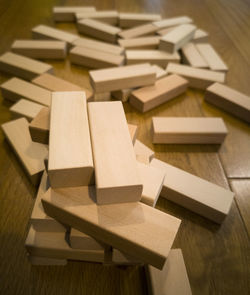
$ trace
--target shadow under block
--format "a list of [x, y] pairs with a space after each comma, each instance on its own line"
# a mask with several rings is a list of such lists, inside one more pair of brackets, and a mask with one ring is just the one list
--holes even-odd
[[36, 185], [39, 181], [43, 171], [45, 168], [44, 164], [44, 160], [48, 154], [48, 150], [46, 146], [42, 144], [33, 142], [30, 136], [28, 126], [28, 122], [24, 117], [19, 119], [2, 124], [2, 129], [8, 141], [17, 155], [18, 159], [20, 160], [32, 183]]
[[51, 186], [52, 188], [73, 186], [88, 185], [93, 182], [94, 174], [94, 170], [90, 136], [87, 109], [87, 104], [85, 94], [82, 90], [78, 92], [52, 92], [52, 101], [50, 119], [49, 152], [48, 171]]
[[196, 213], [201, 215], [217, 223], [222, 223], [224, 219], [229, 212], [234, 197], [234, 193], [210, 182], [177, 168], [157, 159], [153, 159], [150, 163], [151, 166], [165, 171], [166, 175], [161, 193], [161, 196]]
[[137, 258], [141, 261], [162, 269], [170, 250], [180, 225], [180, 220], [161, 211], [139, 202], [134, 202], [119, 204], [118, 203], [98, 206], [95, 201], [95, 187], [71, 187], [73, 188], [55, 189], [57, 190], [49, 189], [42, 199], [43, 205], [47, 214], [59, 220], [63, 220], [72, 227], [84, 232], [89, 235], [122, 251], [126, 252], [127, 254]]
[[63, 266], [67, 265], [67, 260], [65, 259], [58, 259], [35, 256], [32, 256], [28, 254], [28, 259], [31, 264], [31, 265], [40, 266]]
[[45, 107], [38, 113], [38, 114], [31, 122], [29, 125], [29, 129], [31, 137], [33, 141], [45, 144], [48, 144], [49, 140], [49, 134], [50, 116], [50, 112], [49, 108]]
[[182, 47], [181, 52], [182, 50], [183, 59], [184, 63], [196, 68], [208, 68], [208, 64], [199, 52], [195, 44], [191, 42], [189, 42]]
[[29, 121], [30, 121], [36, 117], [37, 115], [44, 107], [43, 105], [32, 102], [25, 99], [21, 99], [13, 105], [11, 106], [10, 111], [13, 115], [15, 117], [24, 117]]
[[142, 184], [140, 180], [137, 168], [137, 164], [132, 142], [127, 123], [122, 103], [117, 101], [118, 102], [94, 102], [88, 103], [88, 111], [91, 137], [93, 154], [94, 161], [97, 202], [99, 204], [121, 203], [128, 202], [135, 202], [141, 200], [142, 188]]
[[10, 52], [7, 52], [0, 56], [0, 71], [2, 71], [8, 73], [12, 75], [17, 76], [26, 80], [30, 80], [39, 75], [43, 73], [48, 72], [53, 73], [53, 67], [50, 65], [46, 63], [39, 61], [14, 53]]
[[176, 17], [168, 18], [154, 22], [153, 24], [158, 27], [158, 30], [161, 29], [176, 26], [184, 24], [188, 24], [193, 22], [193, 21], [190, 17], [186, 16], [178, 16], [180, 17]]
[[26, 98], [27, 100], [35, 102], [45, 106], [50, 106], [51, 102], [51, 91], [50, 91], [18, 78], [13, 77], [2, 84], [1, 84], [0, 88], [1, 88], [3, 98], [6, 99], [13, 101], [16, 101], [22, 98]]
[[131, 139], [133, 144], [135, 143], [137, 135], [138, 130], [138, 126], [133, 124], [129, 124], [128, 122], [128, 127]]
[[154, 158], [155, 154], [155, 152], [149, 148], [147, 146], [137, 139], [136, 140], [134, 146], [134, 152], [136, 156], [137, 160], [141, 162], [140, 160], [143, 159], [143, 163], [145, 163], [149, 164], [150, 161]]
[[69, 240], [70, 238], [70, 245], [73, 249], [92, 250], [104, 250], [104, 245], [101, 243], [100, 243], [93, 238], [89, 236], [84, 233], [77, 230], [73, 228], [71, 228], [70, 233]]
[[195, 117], [191, 118], [181, 117], [152, 117], [152, 138], [154, 144], [222, 144], [228, 132], [228, 131], [224, 122], [222, 118]]
[[172, 63], [169, 63], [166, 69], [167, 73], [170, 74], [175, 74], [183, 76], [183, 77], [189, 81], [189, 86], [194, 88], [203, 89], [203, 90], [215, 82], [225, 83], [225, 73], [213, 71], [207, 69], [203, 69], [195, 68], [189, 66]]
[[160, 14], [156, 14], [138, 13], [119, 13], [119, 27], [124, 28], [131, 28], [133, 27], [142, 25], [156, 21], [162, 20], [161, 19], [161, 15]]
[[151, 266], [146, 266], [145, 270], [147, 277], [147, 283], [149, 290], [148, 290], [150, 295], [192, 295], [192, 293], [187, 273], [186, 268], [181, 249], [172, 249], [169, 254], [168, 258], [163, 269], [159, 270]]
[[156, 74], [154, 69], [148, 64], [141, 64], [139, 65], [135, 65], [116, 67], [107, 69], [99, 70], [94, 70], [89, 72], [90, 77], [90, 81], [94, 89], [97, 93], [102, 92], [108, 92], [117, 90], [124, 89], [139, 87], [154, 84], [156, 79]]
[[142, 112], [146, 112], [172, 99], [185, 92], [189, 84], [187, 80], [180, 76], [176, 75], [170, 75], [156, 81], [154, 85], [141, 88], [134, 90], [131, 94], [129, 99], [129, 103], [139, 111]]
[[234, 89], [222, 84], [218, 83], [214, 83], [206, 89], [204, 98], [206, 102], [210, 103], [235, 116], [249, 123], [250, 123], [250, 97]]
[[118, 33], [119, 37], [125, 39], [137, 38], [143, 36], [154, 34], [158, 29], [158, 28], [151, 23], [147, 24], [141, 25], [140, 26], [136, 26], [136, 27], [125, 30], [122, 31]]
[[118, 23], [118, 17], [119, 15], [117, 11], [112, 10], [108, 11], [109, 10], [105, 10], [101, 11], [97, 11], [83, 12], [76, 13], [76, 19], [77, 21], [83, 19], [93, 19], [102, 22], [112, 25], [116, 26]]
[[146, 37], [127, 39], [119, 39], [118, 42], [120, 46], [126, 49], [132, 49], [136, 50], [141, 49], [157, 49], [159, 44], [160, 37], [158, 36], [155, 36], [151, 37]]
[[96, 8], [91, 6], [64, 6], [66, 7], [58, 6], [54, 6], [53, 9], [53, 20], [57, 22], [75, 22], [75, 15], [76, 13], [87, 12], [96, 11]]

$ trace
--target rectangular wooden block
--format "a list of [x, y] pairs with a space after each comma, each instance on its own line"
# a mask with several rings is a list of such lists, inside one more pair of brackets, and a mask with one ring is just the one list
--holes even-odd
[[166, 175], [161, 193], [161, 196], [196, 213], [201, 215], [217, 223], [221, 223], [229, 212], [234, 197], [234, 193], [219, 186], [205, 180], [159, 160], [153, 159], [150, 163], [150, 165], [156, 168], [162, 169], [165, 171]]
[[149, 86], [137, 89], [132, 92], [129, 100], [130, 104], [134, 106], [138, 111], [142, 112], [146, 112], [172, 99], [186, 91], [188, 85], [188, 81], [180, 76], [176, 75], [170, 75], [158, 80], [153, 86]]
[[197, 28], [195, 32], [194, 37], [193, 36], [192, 42], [197, 43], [201, 43], [208, 42], [209, 36], [209, 34], [205, 31], [201, 29]]
[[105, 11], [98, 11], [86, 12], [82, 12], [76, 13], [76, 17], [77, 21], [83, 19], [93, 19], [102, 22], [112, 25], [116, 26], [118, 23], [118, 12], [113, 10], [111, 11], [106, 10], [108, 11], [103, 10]]
[[22, 78], [26, 80], [30, 80], [39, 75], [43, 73], [48, 72], [53, 73], [53, 67], [50, 65], [46, 63], [35, 60], [15, 53], [9, 52], [7, 52], [0, 56], [0, 70], [2, 71], [18, 77]]
[[45, 144], [48, 144], [49, 140], [49, 134], [50, 116], [50, 112], [49, 108], [45, 107], [44, 107], [31, 122], [29, 125], [29, 129], [31, 137], [33, 141]]
[[118, 42], [120, 46], [126, 49], [157, 49], [159, 44], [160, 38], [159, 36], [154, 36], [152, 37], [144, 37], [128, 39], [119, 39]]
[[190, 42], [183, 46], [181, 50], [182, 52], [183, 61], [184, 63], [196, 68], [207, 68], [209, 67], [208, 64], [202, 56], [198, 50], [194, 43]]
[[95, 7], [91, 6], [64, 6], [66, 7], [60, 6], [56, 6], [54, 7], [53, 8], [53, 17], [54, 21], [59, 22], [74, 22], [75, 20], [75, 15], [76, 13], [87, 12], [95, 11], [96, 9]]
[[149, 164], [152, 159], [154, 158], [155, 154], [155, 152], [149, 148], [147, 146], [137, 139], [136, 140], [134, 146], [134, 150], [137, 160], [141, 162], [140, 160], [143, 159], [143, 163]]
[[190, 17], [186, 16], [180, 16], [178, 17], [174, 17], [161, 20], [154, 22], [153, 24], [159, 28], [157, 29], [168, 28], [166, 27], [171, 27], [179, 25], [192, 23], [193, 21]]
[[204, 100], [208, 102], [235, 116], [249, 123], [250, 123], [250, 97], [228, 86], [218, 83], [214, 83], [206, 89]]
[[177, 27], [179, 26], [172, 26], [174, 27], [169, 27], [161, 29], [156, 32], [157, 34], [158, 35], [163, 36], [170, 32]]
[[88, 235], [73, 228], [71, 228], [70, 233], [70, 245], [73, 249], [92, 250], [104, 250], [104, 244], [96, 240]]
[[30, 121], [35, 118], [40, 111], [44, 106], [43, 105], [32, 102], [25, 99], [20, 99], [18, 102], [11, 106], [10, 111], [13, 115], [13, 116], [17, 118], [21, 117], [25, 117], [28, 121]]
[[166, 69], [167, 73], [170, 74], [175, 74], [183, 76], [183, 77], [189, 81], [189, 86], [195, 88], [201, 89], [205, 89], [209, 86], [215, 82], [225, 83], [225, 73], [213, 71], [205, 69], [194, 68], [189, 66], [172, 63], [169, 63]]
[[124, 38], [122, 39], [126, 39], [137, 38], [143, 36], [154, 34], [158, 29], [157, 27], [150, 23], [148, 24], [146, 24], [134, 27], [135, 28], [130, 28], [126, 30], [124, 30], [118, 33], [119, 37]]
[[133, 124], [128, 124], [128, 127], [131, 139], [133, 144], [135, 143], [136, 138], [138, 130], [138, 126]]
[[28, 254], [28, 259], [31, 264], [37, 266], [60, 266], [58, 265], [63, 266], [67, 265], [67, 260], [65, 259], [58, 259], [42, 257], [37, 256], [33, 256]]
[[71, 226], [90, 235], [103, 242], [108, 244], [137, 258], [141, 261], [151, 264], [156, 267], [162, 269], [174, 240], [181, 221], [174, 217], [153, 208], [140, 202], [134, 202], [119, 204], [112, 204], [99, 206], [92, 200], [96, 199], [94, 187], [74, 187], [54, 190], [49, 189], [43, 198], [43, 205], [47, 214], [59, 220], [62, 219]]
[[131, 28], [137, 26], [146, 24], [152, 22], [161, 20], [161, 16], [160, 14], [156, 14], [138, 13], [120, 13], [119, 16], [119, 27], [124, 28]]
[[108, 264], [112, 265], [119, 265], [126, 266], [141, 265], [142, 263], [142, 262], [136, 258], [131, 256], [126, 253], [120, 251], [116, 249], [112, 249], [111, 258], [110, 256], [110, 261], [108, 261]]
[[137, 169], [137, 165], [130, 134], [128, 128], [126, 119], [122, 104], [121, 102], [93, 102], [88, 104], [88, 111], [93, 153], [95, 172], [97, 199], [97, 204], [104, 204], [130, 202], [135, 202], [141, 199], [142, 188]]
[[202, 118], [195, 117], [191, 118], [179, 117], [152, 117], [152, 136], [154, 144], [222, 144], [228, 132], [225, 124], [222, 118], [210, 118], [200, 117]]
[[167, 72], [164, 70], [158, 65], [153, 64], [152, 67], [155, 71], [156, 73], [156, 79], [158, 79], [162, 78], [167, 75]]

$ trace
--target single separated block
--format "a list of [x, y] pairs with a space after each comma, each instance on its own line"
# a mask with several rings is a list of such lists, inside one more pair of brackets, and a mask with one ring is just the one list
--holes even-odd
[[52, 101], [50, 119], [49, 154], [48, 171], [51, 187], [61, 187], [85, 185], [90, 184], [93, 180], [93, 174], [94, 170], [93, 163], [89, 129], [86, 98], [84, 92], [81, 91], [77, 92], [52, 92]]

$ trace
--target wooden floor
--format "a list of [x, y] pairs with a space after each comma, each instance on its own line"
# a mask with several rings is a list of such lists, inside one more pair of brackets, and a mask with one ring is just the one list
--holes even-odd
[[[182, 249], [190, 281], [193, 294], [250, 294], [250, 130], [250, 126], [204, 102], [202, 91], [188, 90], [187, 93], [143, 115], [138, 113], [128, 104], [124, 105], [128, 121], [139, 125], [138, 139], [156, 151], [156, 157], [217, 184], [235, 191], [236, 197], [229, 215], [220, 227], [215, 224], [163, 199], [158, 200], [157, 208], [181, 218], [183, 221], [174, 246]], [[146, 294], [145, 279], [143, 270], [133, 267], [124, 268], [108, 267], [89, 263], [69, 262], [67, 266], [47, 267], [31, 267], [26, 258], [24, 243], [29, 226], [29, 220], [34, 201], [36, 190], [30, 183], [16, 157], [0, 131], [0, 294], [68, 294], [137, 294]], [[166, 17], [185, 15], [192, 17], [197, 25], [211, 34], [210, 42], [222, 56], [228, 65], [227, 84], [250, 95], [250, 2], [246, 0], [178, 0], [104, 0], [100, 1], [84, 1], [86, 5], [94, 5], [99, 9], [116, 9], [123, 12], [141, 12], [160, 13]], [[182, 146], [152, 145], [149, 134], [151, 116], [222, 116], [229, 130], [229, 134], [223, 146]], [[8, 1], [2, 0], [0, 4], [0, 54], [8, 50], [14, 39], [31, 38], [30, 28], [40, 23], [53, 25], [51, 14], [51, 6], [58, 5], [81, 4], [83, 1], [23, 0]], [[89, 87], [87, 71], [80, 67], [70, 66], [69, 61], [51, 63], [55, 68], [55, 74], [78, 84]], [[12, 119], [8, 110], [10, 104], [0, 100], [0, 124]], [[56, 27], [75, 32], [74, 24], [60, 24]], [[0, 79], [1, 83], [10, 77], [1, 74]]]

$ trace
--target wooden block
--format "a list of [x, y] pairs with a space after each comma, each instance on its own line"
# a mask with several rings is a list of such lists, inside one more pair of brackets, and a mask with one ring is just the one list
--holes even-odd
[[117, 34], [121, 31], [121, 29], [107, 24], [102, 23], [102, 22], [91, 19], [82, 19], [84, 20], [79, 20], [77, 23], [77, 28], [79, 32], [95, 38], [98, 39], [108, 42], [112, 43], [116, 43], [117, 38]]
[[66, 57], [66, 52], [67, 46], [66, 42], [60, 41], [35, 40], [17, 40], [15, 41], [14, 41], [11, 47], [12, 52], [33, 58], [44, 59], [65, 59]]
[[41, 105], [27, 100], [25, 99], [20, 99], [18, 102], [11, 106], [10, 111], [15, 118], [24, 117], [29, 121], [30, 121], [36, 117], [36, 116], [44, 106]]
[[142, 155], [144, 159], [148, 159], [148, 163], [153, 159], [155, 155], [154, 151], [147, 147], [147, 146], [137, 139], [136, 140], [134, 146], [134, 150], [137, 160], [139, 159], [137, 157], [141, 158]]
[[222, 144], [228, 132], [224, 122], [221, 118], [215, 118], [195, 117], [191, 118], [179, 117], [152, 117], [152, 135], [154, 144]]
[[156, 32], [158, 35], [163, 36], [170, 32], [177, 27], [179, 26], [172, 26], [174, 27], [169, 27], [161, 29]]
[[89, 68], [105, 68], [109, 67], [120, 66], [124, 64], [124, 60], [125, 60], [124, 56], [118, 55], [116, 55], [93, 49], [81, 47], [76, 46], [70, 50], [69, 60], [70, 58], [71, 63], [75, 64], [82, 65]]
[[209, 66], [210, 69], [216, 71], [220, 71], [224, 72], [228, 71], [228, 67], [227, 66], [215, 50], [211, 45], [207, 43], [202, 43], [204, 44], [196, 44], [196, 47], [199, 52], [201, 55], [205, 60]]
[[158, 36], [155, 36], [151, 37], [146, 37], [127, 39], [119, 39], [118, 42], [120, 46], [126, 49], [135, 49], [133, 50], [140, 49], [157, 49], [159, 44], [160, 37]]
[[190, 42], [186, 44], [181, 48], [184, 63], [196, 68], [208, 68], [208, 64], [202, 56], [195, 45], [191, 42]]
[[111, 99], [111, 93], [109, 92], [96, 93], [95, 91], [94, 96], [94, 100], [92, 101], [110, 101]]
[[234, 197], [234, 193], [219, 186], [205, 180], [159, 160], [153, 159], [150, 163], [151, 166], [164, 170], [166, 174], [161, 193], [161, 196], [196, 213], [201, 215], [217, 223], [221, 223], [229, 212]]
[[89, 6], [64, 6], [66, 7], [59, 6], [55, 6], [57, 7], [53, 7], [53, 20], [57, 22], [74, 22], [75, 20], [75, 15], [76, 13], [87, 12], [95, 11], [96, 9], [95, 7]]
[[167, 72], [160, 67], [161, 66], [156, 65], [152, 65], [152, 68], [155, 70], [156, 74], [156, 79], [158, 79], [162, 78], [167, 75]]
[[46, 63], [34, 60], [30, 58], [17, 54], [11, 52], [7, 52], [0, 56], [0, 70], [15, 76], [20, 77], [27, 80], [30, 80], [39, 75], [43, 73], [48, 72], [53, 73], [53, 67], [50, 65]]
[[65, 259], [58, 259], [50, 258], [35, 256], [28, 255], [28, 259], [29, 261], [32, 265], [41, 266], [52, 266], [50, 265], [57, 266], [62, 266], [67, 265], [67, 260]]
[[165, 294], [172, 295], [192, 295], [192, 293], [184, 261], [181, 249], [172, 249], [169, 254], [167, 261], [163, 269], [159, 270], [151, 266], [146, 266], [145, 270], [147, 277], [147, 281], [149, 294], [154, 295], [167, 295]]
[[50, 106], [51, 102], [51, 92], [35, 85], [18, 78], [11, 78], [5, 82], [0, 86], [2, 93], [3, 98], [8, 99], [12, 101], [16, 101], [22, 98], [26, 98], [28, 100], [41, 104], [45, 106]]
[[57, 219], [62, 219], [71, 226], [92, 236], [97, 239], [131, 255], [138, 258], [140, 261], [151, 264], [158, 268], [162, 268], [168, 255], [181, 221], [174, 217], [155, 209], [140, 202], [134, 202], [119, 204], [118, 203], [106, 205], [98, 206], [94, 200], [96, 199], [95, 192], [95, 187], [74, 187], [54, 190], [49, 189], [43, 197], [43, 205], [47, 214]]
[[149, 64], [143, 64], [139, 65], [123, 66], [122, 67], [91, 71], [89, 73], [90, 77], [90, 81], [94, 89], [97, 93], [100, 92], [114, 91], [117, 90], [137, 87], [149, 85], [154, 84], [156, 77], [156, 73]]
[[94, 170], [89, 129], [86, 98], [84, 92], [78, 91], [80, 92], [52, 92], [52, 100], [50, 120], [49, 153], [48, 171], [51, 187], [63, 187], [85, 185], [92, 183]]
[[131, 89], [127, 88], [129, 89], [124, 89], [113, 91], [111, 93], [112, 97], [113, 97], [124, 102], [128, 101], [130, 95], [133, 90], [134, 89]]
[[95, 172], [97, 199], [97, 204], [104, 204], [130, 202], [135, 202], [141, 199], [142, 188], [137, 169], [137, 165], [130, 134], [128, 128], [126, 119], [122, 104], [121, 102], [93, 102], [88, 104], [88, 109], [93, 155], [95, 168]]
[[31, 122], [29, 125], [29, 129], [31, 137], [33, 141], [45, 144], [48, 144], [49, 140], [49, 134], [50, 116], [50, 112], [49, 108], [45, 107], [44, 107]]
[[180, 16], [178, 17], [169, 18], [157, 21], [153, 23], [156, 27], [157, 25], [158, 29], [160, 29], [164, 28], [171, 27], [179, 25], [192, 23], [193, 21], [190, 17], [186, 16]]
[[138, 130], [138, 126], [133, 124], [128, 124], [128, 127], [129, 131], [132, 141], [133, 145], [135, 142]]
[[191, 40], [193, 38], [196, 28], [197, 27], [191, 24], [183, 24], [170, 31], [170, 32], [165, 35], [161, 37], [159, 47], [160, 50], [163, 50], [172, 53], [176, 52], [178, 50]]
[[188, 81], [180, 76], [176, 75], [170, 75], [158, 80], [153, 86], [149, 86], [145, 87], [135, 90], [131, 93], [129, 101], [131, 105], [133, 105], [138, 111], [142, 112], [146, 112], [176, 97], [186, 91], [188, 85]]
[[113, 11], [98, 11], [86, 12], [82, 12], [76, 13], [76, 17], [77, 21], [83, 19], [92, 19], [109, 24], [114, 26], [118, 24], [118, 16], [119, 16], [117, 11], [111, 10]]
[[175, 74], [183, 76], [183, 77], [189, 81], [189, 86], [195, 88], [201, 89], [205, 89], [209, 86], [215, 82], [225, 83], [225, 73], [217, 72], [205, 69], [201, 69], [195, 68], [189, 66], [172, 63], [169, 63], [166, 69], [167, 73], [170, 74]]
[[143, 263], [139, 260], [133, 257], [132, 256], [120, 251], [116, 249], [113, 249], [112, 253], [111, 258], [110, 264], [121, 265], [127, 266], [134, 265], [139, 265]]
[[119, 16], [119, 27], [124, 28], [131, 28], [137, 26], [146, 24], [152, 22], [161, 20], [161, 15], [159, 14], [155, 14], [137, 13], [120, 13]]
[[44, 164], [44, 160], [48, 154], [48, 150], [46, 146], [42, 144], [33, 142], [30, 136], [28, 126], [28, 122], [24, 117], [19, 119], [2, 124], [2, 129], [6, 138], [12, 147], [18, 158], [21, 162], [26, 172], [33, 184], [38, 184], [42, 174], [43, 170], [45, 169]]
[[70, 235], [70, 245], [73, 249], [92, 250], [104, 250], [103, 244], [101, 243], [100, 243], [93, 238], [89, 236], [84, 233], [77, 230], [73, 228], [71, 228]]
[[137, 38], [143, 36], [154, 34], [158, 29], [157, 27], [150, 23], [149, 24], [139, 25], [141, 26], [136, 26], [136, 27], [121, 31], [122, 32], [118, 33], [119, 37], [124, 38], [122, 39], [126, 39]]
[[205, 31], [201, 29], [196, 29], [194, 36], [192, 40], [192, 42], [197, 43], [201, 43], [208, 42], [209, 36], [209, 34]]
[[204, 100], [208, 102], [235, 116], [249, 123], [250, 123], [250, 97], [234, 89], [222, 84], [218, 83], [214, 83], [206, 89]]

